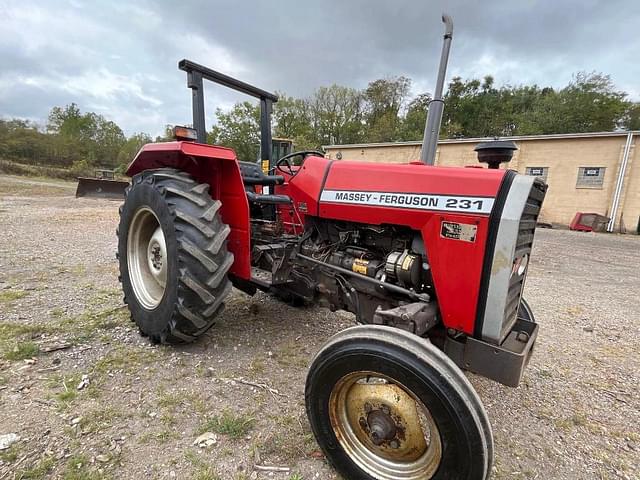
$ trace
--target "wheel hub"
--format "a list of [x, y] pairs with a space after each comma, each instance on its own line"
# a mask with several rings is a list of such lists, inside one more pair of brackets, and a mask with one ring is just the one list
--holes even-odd
[[371, 411], [367, 416], [366, 425], [368, 428], [372, 442], [378, 446], [387, 441], [393, 440], [396, 436], [398, 429], [393, 419], [388, 413], [388, 408], [387, 412], [380, 410]]
[[164, 235], [160, 226], [158, 226], [152, 236], [148, 245], [147, 254], [149, 265], [149, 270], [157, 282], [164, 287], [166, 284], [166, 248]]
[[359, 372], [346, 376], [336, 384], [330, 398], [330, 416], [333, 429], [339, 442], [355, 462], [377, 479], [403, 479], [420, 480], [429, 478], [437, 469], [442, 453], [442, 447], [437, 427], [426, 407], [404, 388], [388, 379]]
[[130, 222], [127, 241], [127, 261], [131, 285], [137, 300], [144, 309], [151, 310], [157, 307], [164, 295], [167, 279], [168, 260], [165, 237], [157, 217], [151, 209], [145, 206], [137, 210]]

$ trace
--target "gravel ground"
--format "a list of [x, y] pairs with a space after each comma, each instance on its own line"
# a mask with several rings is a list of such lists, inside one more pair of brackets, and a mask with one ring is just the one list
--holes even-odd
[[[73, 198], [74, 184], [0, 176], [0, 436], [15, 432], [21, 439], [0, 452], [0, 479], [194, 478], [199, 479], [336, 479], [311, 436], [304, 412], [303, 385], [309, 360], [328, 336], [352, 324], [351, 315], [318, 309], [295, 309], [261, 294], [251, 297], [235, 292], [224, 314], [208, 335], [193, 345], [177, 348], [154, 346], [138, 335], [122, 305], [115, 262], [117, 202]], [[640, 237], [539, 230], [525, 294], [541, 326], [535, 353], [520, 387], [513, 389], [470, 375], [490, 415], [497, 447], [493, 479], [640, 479], [639, 349], [640, 345]], [[289, 467], [289, 473], [257, 472], [255, 465]], [[193, 443], [201, 432], [212, 432], [210, 445]]]

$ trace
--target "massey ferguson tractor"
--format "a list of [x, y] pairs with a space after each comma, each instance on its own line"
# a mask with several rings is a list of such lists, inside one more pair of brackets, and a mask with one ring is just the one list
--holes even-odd
[[[295, 151], [272, 162], [271, 109], [277, 96], [187, 60], [178, 62], [192, 92], [193, 128], [175, 128], [176, 141], [145, 144], [126, 171], [132, 178], [119, 214], [118, 252], [121, 280], [127, 305], [142, 334], [159, 343], [193, 342], [212, 327], [233, 287], [252, 296], [259, 290], [298, 304], [313, 304], [353, 312], [357, 324], [331, 337], [313, 359], [306, 382], [306, 409], [311, 428], [327, 459], [344, 478], [362, 480], [486, 479], [490, 474], [493, 455], [492, 431], [483, 404], [462, 371], [468, 370], [510, 386], [518, 386], [539, 329], [522, 295], [538, 216], [547, 186], [538, 179], [497, 167], [509, 159], [516, 145], [491, 142], [477, 147], [480, 160], [489, 164], [489, 168], [451, 168], [433, 166], [443, 107], [442, 92], [452, 32], [451, 19], [443, 15], [446, 26], [443, 51], [434, 99], [430, 104], [421, 160], [403, 165], [332, 160], [315, 151]], [[261, 162], [240, 162], [232, 149], [206, 144], [203, 84], [205, 79], [258, 98], [261, 106]]]

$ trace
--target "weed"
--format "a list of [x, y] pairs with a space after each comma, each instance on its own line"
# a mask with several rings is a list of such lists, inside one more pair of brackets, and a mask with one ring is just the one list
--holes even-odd
[[54, 396], [58, 403], [58, 408], [62, 410], [66, 409], [73, 400], [75, 400], [78, 395], [77, 385], [81, 380], [81, 373], [74, 373], [76, 374], [56, 375], [50, 378], [47, 384], [50, 388], [58, 390]]
[[177, 432], [173, 430], [165, 429], [155, 434], [155, 436], [156, 440], [160, 443], [166, 443], [170, 441], [171, 440], [176, 440], [180, 438], [180, 436]]
[[283, 345], [276, 353], [275, 358], [280, 365], [290, 367], [306, 367], [308, 363], [308, 356], [303, 346], [293, 341], [289, 341]]
[[19, 480], [40, 480], [46, 478], [47, 474], [54, 468], [55, 462], [53, 458], [49, 457], [43, 459], [31, 467], [26, 468], [22, 470], [17, 473], [15, 478]]
[[83, 432], [97, 432], [112, 427], [113, 422], [126, 416], [122, 411], [112, 406], [107, 406], [93, 410], [87, 415], [83, 417], [82, 428]]
[[62, 480], [101, 480], [105, 478], [105, 476], [97, 471], [89, 469], [90, 462], [85, 455], [76, 455], [69, 458], [66, 468], [62, 477]]
[[161, 444], [167, 443], [171, 440], [176, 440], [180, 438], [180, 436], [176, 431], [165, 429], [158, 432], [148, 432], [142, 435], [139, 439], [139, 444], [148, 444], [154, 442]]
[[59, 402], [61, 407], [63, 406], [66, 407], [68, 403], [72, 401], [77, 397], [77, 393], [75, 389], [70, 389], [64, 391], [57, 394], [56, 393], [56, 398]]
[[16, 344], [14, 348], [4, 352], [4, 357], [9, 360], [21, 360], [30, 358], [39, 355], [39, 349], [38, 345], [33, 342], [20, 342]]
[[209, 418], [198, 430], [199, 434], [209, 431], [230, 436], [232, 438], [238, 439], [246, 435], [253, 427], [255, 423], [255, 419], [252, 417], [245, 414], [234, 414], [228, 411], [224, 411], [222, 415]]
[[17, 337], [25, 335], [32, 335], [30, 336], [40, 335], [49, 331], [48, 327], [41, 325], [33, 325], [21, 323], [9, 322], [0, 322], [0, 341], [5, 342], [14, 340]]
[[51, 316], [55, 318], [60, 318], [64, 316], [64, 309], [63, 309], [59, 307], [55, 307], [57, 308], [53, 308], [50, 312]]
[[258, 374], [262, 374], [265, 372], [266, 368], [265, 363], [263, 359], [259, 357], [255, 357], [251, 362], [249, 366], [250, 370], [254, 373]]
[[165, 413], [160, 418], [160, 420], [164, 425], [169, 426], [173, 426], [177, 424], [178, 422], [175, 416], [171, 414]]
[[194, 466], [195, 470], [194, 474], [190, 477], [194, 480], [220, 480], [220, 477], [214, 468], [192, 451], [187, 451], [184, 458], [188, 461]]
[[92, 372], [104, 374], [118, 370], [122, 370], [126, 372], [131, 372], [144, 363], [147, 364], [158, 354], [156, 352], [145, 349], [118, 347], [107, 355], [95, 363]]
[[5, 463], [11, 463], [15, 461], [17, 459], [18, 455], [18, 448], [15, 444], [11, 446], [6, 450], [2, 451], [0, 451], [0, 461], [4, 462]]
[[304, 479], [302, 475], [298, 473], [293, 473], [289, 478], [288, 480], [304, 480]]
[[170, 393], [160, 389], [158, 393], [158, 400], [157, 402], [158, 406], [172, 410], [176, 408], [183, 401], [183, 397], [175, 393]]
[[20, 290], [15, 290], [9, 289], [0, 291], [0, 303], [6, 303], [23, 298], [27, 295], [27, 292]]

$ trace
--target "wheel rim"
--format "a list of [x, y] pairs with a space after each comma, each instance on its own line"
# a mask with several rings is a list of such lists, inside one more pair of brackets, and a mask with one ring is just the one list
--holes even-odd
[[406, 480], [429, 479], [436, 473], [442, 457], [442, 445], [438, 428], [429, 411], [416, 395], [395, 380], [381, 374], [372, 372], [355, 372], [347, 375], [338, 381], [331, 393], [329, 401], [329, 411], [331, 423], [335, 434], [342, 447], [358, 467], [377, 480]]
[[127, 241], [127, 259], [129, 276], [134, 293], [138, 301], [145, 309], [150, 310], [156, 308], [162, 299], [166, 288], [167, 272], [167, 257], [165, 237], [159, 222], [153, 211], [147, 207], [141, 207], [136, 211], [130, 224]]

